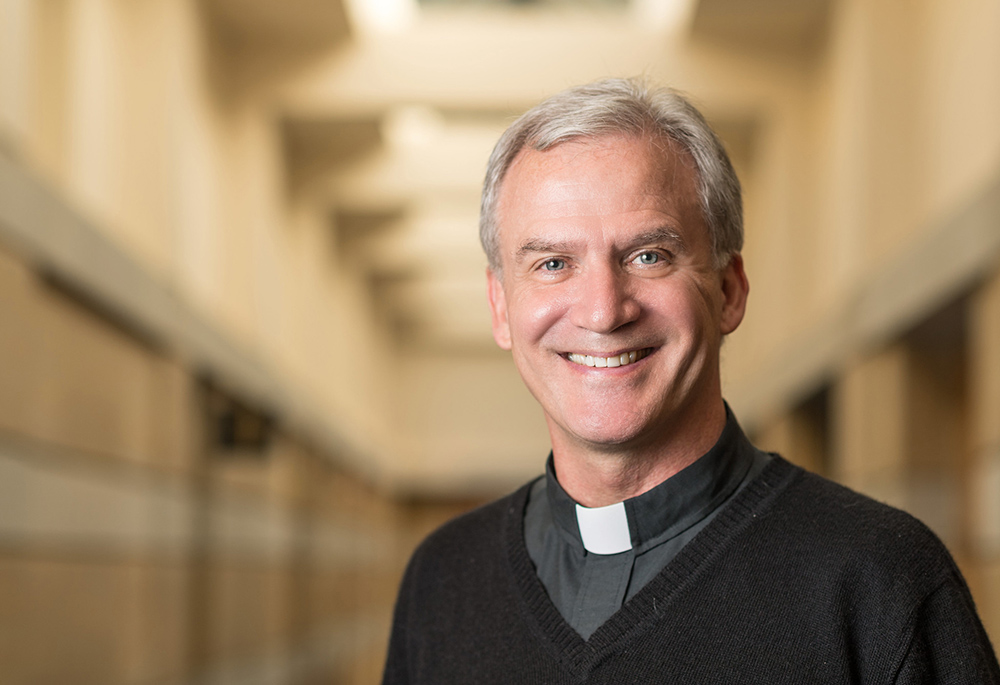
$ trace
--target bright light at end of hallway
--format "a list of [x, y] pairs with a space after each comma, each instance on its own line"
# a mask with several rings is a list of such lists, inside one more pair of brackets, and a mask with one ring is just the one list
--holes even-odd
[[409, 28], [415, 23], [418, 13], [417, 0], [347, 0], [346, 5], [352, 27], [359, 36], [395, 34], [403, 32]]
[[388, 145], [393, 148], [400, 149], [417, 149], [430, 147], [442, 135], [445, 123], [439, 111], [429, 107], [420, 105], [404, 105], [392, 109], [387, 114], [383, 123], [383, 134]]
[[636, 24], [643, 29], [655, 32], [678, 33], [687, 28], [692, 18], [695, 4], [694, 0], [631, 0], [631, 13]]

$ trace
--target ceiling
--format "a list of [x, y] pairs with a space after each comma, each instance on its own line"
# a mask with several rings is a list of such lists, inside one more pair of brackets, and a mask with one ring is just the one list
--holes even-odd
[[283, 126], [291, 192], [326, 204], [340, 264], [368, 284], [373, 302], [399, 346], [421, 350], [492, 350], [483, 274], [486, 264], [477, 237], [479, 191], [486, 160], [497, 137], [515, 116], [547, 95], [577, 83], [608, 76], [642, 74], [698, 94], [699, 102], [719, 127], [739, 165], [750, 166], [754, 133], [770, 96], [766, 82], [754, 78], [755, 60], [764, 60], [773, 74], [774, 60], [756, 48], [752, 60], [710, 47], [714, 41], [754, 44], [764, 33], [767, 45], [794, 50], [818, 34], [825, 17], [828, 0], [758, 0], [749, 17], [741, 0], [639, 0], [595, 3], [459, 2], [400, 0], [348, 0], [343, 4], [295, 0], [298, 19], [294, 21], [268, 3], [210, 0], [212, 10], [230, 30], [252, 44], [273, 27], [286, 43], [300, 31], [303, 45], [314, 45], [324, 34], [338, 45], [310, 61], [272, 94]]

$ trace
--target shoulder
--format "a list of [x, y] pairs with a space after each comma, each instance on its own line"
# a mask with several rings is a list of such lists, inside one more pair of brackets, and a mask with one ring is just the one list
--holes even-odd
[[765, 529], [794, 557], [809, 561], [824, 573], [838, 574], [841, 581], [852, 579], [863, 585], [883, 585], [878, 591], [909, 592], [925, 596], [947, 579], [960, 575], [949, 553], [937, 535], [912, 515], [792, 465], [792, 476], [762, 518]]
[[[893, 680], [902, 670], [920, 675], [927, 664], [968, 661], [983, 673], [996, 671], [966, 583], [942, 541], [926, 525], [907, 513], [789, 464], [779, 457], [751, 485], [769, 494], [743, 518], [750, 523], [733, 548], [747, 602], [781, 615], [793, 631], [812, 636], [815, 644], [832, 646], [839, 653], [850, 654], [864, 682], [930, 682], [920, 678]], [[953, 682], [994, 682], [972, 677]]]
[[800, 527], [821, 529], [830, 538], [830, 542], [876, 549], [919, 546], [944, 551], [944, 547], [936, 535], [924, 524], [912, 515], [815, 474], [799, 469], [799, 474], [789, 487], [781, 504], [786, 515], [794, 517]]

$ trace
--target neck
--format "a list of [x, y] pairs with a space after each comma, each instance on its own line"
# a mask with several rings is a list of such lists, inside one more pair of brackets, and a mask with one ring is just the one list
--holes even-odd
[[671, 430], [669, 435], [657, 435], [645, 445], [616, 446], [612, 448], [590, 445], [570, 439], [551, 430], [555, 471], [561, 487], [577, 502], [587, 507], [605, 506], [642, 494], [663, 482], [693, 463], [710, 450], [722, 433], [726, 420], [725, 408], [720, 398], [709, 411], [694, 412], [694, 418], [683, 418], [675, 423], [684, 430]]

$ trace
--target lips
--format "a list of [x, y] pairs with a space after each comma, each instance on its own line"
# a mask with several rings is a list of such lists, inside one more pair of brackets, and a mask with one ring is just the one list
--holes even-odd
[[570, 361], [578, 365], [599, 368], [612, 368], [629, 365], [638, 361], [650, 354], [651, 348], [642, 348], [644, 349], [634, 350], [607, 357], [588, 355], [576, 353], [570, 353], [566, 356]]

